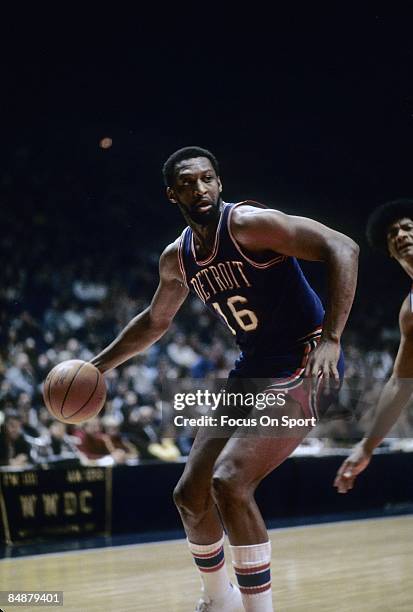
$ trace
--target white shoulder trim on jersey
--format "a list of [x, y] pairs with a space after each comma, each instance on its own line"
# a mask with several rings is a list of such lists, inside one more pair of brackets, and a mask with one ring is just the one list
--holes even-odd
[[197, 260], [194, 245], [194, 237], [192, 231], [191, 242], [191, 250], [196, 264], [202, 266], [207, 264], [211, 262], [215, 257], [218, 251], [219, 243], [219, 237], [222, 221], [224, 209], [229, 205], [223, 201], [224, 207], [220, 217], [215, 236], [214, 245], [211, 255], [204, 260]]
[[182, 275], [184, 286], [188, 289], [189, 289], [186, 276], [185, 267], [183, 261], [183, 247], [184, 243], [185, 235], [189, 227], [186, 227], [181, 234], [178, 246], [178, 261], [180, 270]]
[[[268, 261], [263, 263], [257, 262], [248, 257], [241, 249], [233, 234], [231, 230], [230, 222], [233, 211], [237, 206], [248, 204], [250, 201], [244, 201], [234, 204], [229, 213], [227, 221], [228, 231], [229, 235], [237, 250], [242, 255], [244, 259], [254, 267], [260, 269], [264, 269], [283, 262], [287, 259], [288, 256], [280, 255]], [[260, 207], [265, 208], [262, 204]]]

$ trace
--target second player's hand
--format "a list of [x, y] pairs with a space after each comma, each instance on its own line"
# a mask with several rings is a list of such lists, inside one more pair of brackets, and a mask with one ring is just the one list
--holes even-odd
[[321, 374], [327, 384], [331, 378], [338, 387], [340, 379], [337, 367], [340, 355], [340, 344], [336, 341], [326, 339], [322, 339], [317, 346], [311, 353], [308, 360], [305, 371], [305, 376], [310, 377], [316, 382]]
[[348, 458], [343, 462], [338, 471], [334, 481], [334, 485], [339, 493], [345, 493], [353, 488], [355, 479], [360, 473], [366, 469], [371, 459], [371, 453], [368, 453], [364, 448], [362, 444], [358, 444], [353, 450]]

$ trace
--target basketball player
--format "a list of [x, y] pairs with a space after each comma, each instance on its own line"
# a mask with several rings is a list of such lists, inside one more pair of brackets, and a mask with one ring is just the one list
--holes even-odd
[[[402, 303], [399, 316], [400, 342], [391, 377], [382, 390], [372, 425], [361, 442], [355, 447], [350, 455], [342, 464], [337, 473], [334, 483], [339, 493], [344, 493], [353, 488], [355, 479], [369, 464], [374, 450], [380, 443], [392, 427], [411, 397], [413, 390], [413, 290], [411, 290]], [[367, 237], [371, 246], [380, 249], [400, 264], [411, 279], [413, 279], [413, 200], [399, 199], [380, 206], [370, 215], [367, 226]]]
[[[116, 340], [91, 361], [103, 372], [120, 364], [158, 340], [167, 330], [190, 290], [228, 327], [241, 349], [241, 354], [229, 376], [229, 388], [243, 380], [269, 378], [279, 381], [272, 388], [300, 389], [305, 375], [316, 381], [319, 375], [337, 385], [342, 368], [340, 338], [352, 304], [356, 285], [358, 248], [351, 239], [313, 220], [290, 216], [252, 202], [226, 203], [221, 198], [222, 187], [217, 160], [209, 151], [196, 147], [188, 147], [177, 151], [166, 161], [163, 171], [169, 200], [180, 209], [188, 225], [179, 238], [165, 249], [160, 259], [160, 283], [150, 306], [131, 321]], [[270, 568], [271, 550], [266, 528], [254, 498], [254, 491], [261, 480], [288, 457], [309, 429], [290, 437], [244, 437], [216, 438], [200, 427], [183, 474], [173, 494], [187, 534], [189, 546], [202, 579], [203, 593], [196, 609], [204, 612], [272, 611]], [[326, 262], [328, 275], [328, 300], [326, 314], [319, 298], [309, 285], [295, 258]], [[314, 417], [308, 397], [296, 402], [289, 394], [282, 413], [294, 417]], [[224, 538], [223, 525], [227, 531], [239, 589], [230, 583], [225, 565], [223, 548]]]

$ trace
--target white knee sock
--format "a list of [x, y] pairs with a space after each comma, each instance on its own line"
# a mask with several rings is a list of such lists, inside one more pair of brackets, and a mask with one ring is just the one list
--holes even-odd
[[221, 600], [225, 598], [231, 590], [231, 586], [225, 562], [223, 545], [224, 543], [224, 534], [221, 539], [215, 543], [207, 545], [200, 545], [194, 544], [188, 541], [189, 548], [194, 558], [195, 563], [200, 573], [203, 587], [203, 591], [210, 600]]
[[239, 587], [242, 595], [242, 599], [246, 612], [273, 612], [270, 569], [271, 553], [271, 544], [269, 541], [261, 544], [242, 546], [230, 546], [233, 564]]

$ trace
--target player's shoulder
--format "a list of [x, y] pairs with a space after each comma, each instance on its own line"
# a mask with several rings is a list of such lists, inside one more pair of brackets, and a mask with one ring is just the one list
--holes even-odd
[[253, 233], [257, 230], [271, 226], [273, 227], [279, 223], [285, 215], [281, 211], [270, 208], [263, 204], [252, 200], [248, 200], [235, 204], [231, 213], [230, 222], [231, 231], [239, 240], [247, 235]]
[[413, 339], [413, 299], [412, 292], [410, 292], [403, 301], [400, 310], [399, 316], [399, 320], [400, 330], [403, 336]]
[[161, 259], [169, 260], [174, 258], [178, 256], [180, 242], [181, 238], [179, 237], [172, 242], [167, 245], [164, 249], [161, 255]]
[[246, 200], [235, 204], [231, 213], [231, 224], [235, 227], [249, 226], [265, 222], [267, 220], [274, 220], [286, 215], [279, 210], [271, 208], [259, 202], [250, 200]]

